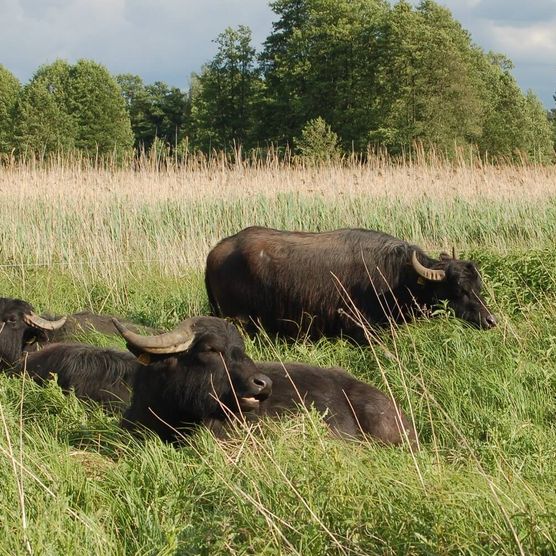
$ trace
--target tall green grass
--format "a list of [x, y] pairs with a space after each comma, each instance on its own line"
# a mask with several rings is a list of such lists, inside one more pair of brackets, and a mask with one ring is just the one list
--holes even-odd
[[[446, 554], [554, 554], [556, 550], [556, 252], [554, 248], [556, 206], [550, 186], [542, 196], [517, 194], [505, 200], [485, 195], [406, 196], [275, 192], [190, 199], [176, 194], [123, 200], [118, 193], [88, 195], [83, 185], [70, 180], [66, 198], [56, 192], [57, 206], [37, 197], [25, 202], [12, 192], [4, 194], [0, 208], [0, 294], [28, 299], [40, 310], [66, 314], [86, 307], [169, 328], [183, 318], [209, 310], [203, 284], [203, 262], [207, 251], [218, 239], [251, 224], [318, 230], [347, 226], [378, 228], [426, 246], [433, 253], [456, 246], [461, 255], [476, 260], [482, 270], [487, 302], [499, 319], [497, 329], [478, 332], [441, 311], [437, 318], [381, 331], [373, 345], [358, 347], [342, 340], [288, 344], [261, 336], [246, 339], [248, 353], [256, 360], [300, 361], [323, 366], [342, 366], [361, 379], [392, 393], [415, 423], [420, 439], [420, 452], [331, 438], [319, 417], [311, 412], [233, 430], [228, 440], [218, 441], [201, 429], [179, 450], [151, 438], [139, 441], [118, 428], [118, 418], [61, 393], [54, 382], [43, 388], [20, 378], [0, 376], [0, 553], [5, 554]], [[91, 337], [87, 341], [122, 347], [118, 339]], [[450, 184], [451, 172], [441, 175]], [[280, 174], [267, 179], [277, 184]]]

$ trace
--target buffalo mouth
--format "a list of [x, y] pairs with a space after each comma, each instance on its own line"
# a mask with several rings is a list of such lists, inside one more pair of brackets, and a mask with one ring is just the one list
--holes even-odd
[[268, 392], [261, 392], [261, 393], [251, 396], [238, 397], [239, 406], [242, 411], [252, 411], [258, 409], [260, 405], [260, 403], [267, 399], [270, 393]]

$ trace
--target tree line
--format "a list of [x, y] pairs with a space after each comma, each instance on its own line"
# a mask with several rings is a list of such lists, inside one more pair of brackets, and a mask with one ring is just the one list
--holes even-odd
[[25, 86], [0, 65], [0, 152], [21, 154], [76, 150], [97, 155], [161, 148], [170, 153], [238, 149], [294, 148], [303, 155], [328, 157], [380, 147], [394, 153], [405, 151], [417, 142], [450, 151], [469, 144], [483, 154], [508, 157], [526, 156], [539, 160], [552, 160], [556, 141], [556, 109], [548, 113], [533, 92], [523, 93], [512, 75], [512, 63], [502, 55], [482, 51], [447, 9], [429, 0], [414, 6], [403, 0], [392, 4], [386, 0], [273, 0], [270, 5], [277, 17], [259, 53], [253, 46], [249, 27], [227, 28], [216, 38], [217, 54], [192, 79], [186, 91], [160, 82], [146, 85], [139, 76], [128, 74], [112, 76], [102, 65], [88, 59], [72, 64], [62, 60], [40, 67]]

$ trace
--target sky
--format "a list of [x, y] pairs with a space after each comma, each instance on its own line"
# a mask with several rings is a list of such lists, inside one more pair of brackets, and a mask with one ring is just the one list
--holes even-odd
[[[0, 0], [0, 62], [23, 82], [29, 79], [38, 66], [62, 58], [74, 63], [78, 58], [90, 58], [105, 65], [113, 73], [137, 73], [148, 83], [158, 80], [183, 88], [188, 87], [190, 74], [197, 71], [214, 56], [217, 49], [213, 41], [227, 26], [248, 25], [253, 33], [253, 42], [258, 47], [271, 31], [275, 16], [268, 6], [267, 0]], [[553, 96], [556, 91], [556, 0], [440, 0], [471, 34], [474, 41], [485, 49], [505, 53], [515, 64], [514, 74], [523, 90], [532, 89], [549, 109], [555, 106]]]

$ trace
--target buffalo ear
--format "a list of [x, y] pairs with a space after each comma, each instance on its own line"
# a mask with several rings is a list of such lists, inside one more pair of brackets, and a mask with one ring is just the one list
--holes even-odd
[[147, 366], [151, 363], [151, 359], [150, 354], [146, 353], [141, 353], [141, 354], [137, 356], [137, 361], [142, 365]]
[[126, 343], [127, 348], [136, 358], [138, 363], [145, 366], [151, 364], [151, 355], [141, 350], [132, 344]]
[[439, 259], [442, 261], [444, 261], [452, 259], [452, 258], [449, 254], [445, 252], [441, 252], [439, 256]]

